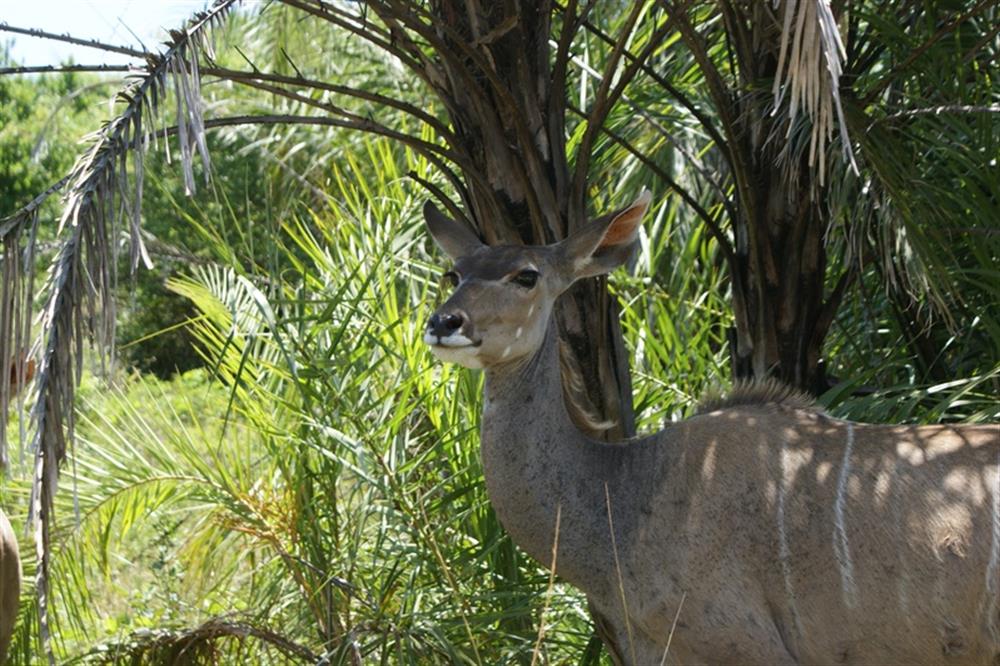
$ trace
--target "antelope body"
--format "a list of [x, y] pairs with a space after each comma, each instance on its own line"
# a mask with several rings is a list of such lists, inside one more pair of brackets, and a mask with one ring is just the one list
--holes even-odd
[[500, 519], [516, 543], [540, 563], [550, 567], [558, 519], [557, 574], [586, 593], [600, 631], [616, 664], [1000, 664], [1000, 426], [886, 426], [847, 422], [824, 415], [793, 392], [773, 384], [745, 387], [712, 410], [650, 435], [611, 445], [586, 436], [574, 423], [563, 397], [559, 345], [552, 315], [555, 299], [576, 279], [609, 271], [628, 256], [649, 199], [646, 193], [628, 209], [594, 222], [559, 244], [538, 247], [484, 246], [472, 233], [428, 205], [424, 213], [433, 238], [457, 262], [449, 274], [458, 288], [431, 318], [424, 338], [441, 359], [486, 369], [481, 448], [487, 491]]
[[[0, 664], [6, 663], [6, 657], [18, 613], [21, 581], [21, 565], [17, 538], [5, 513], [0, 509]], [[33, 378], [35, 366], [34, 361], [25, 355], [10, 365], [8, 373], [8, 380], [6, 390], [0, 392], [7, 401]], [[0, 409], [6, 409], [7, 405], [4, 400], [0, 405]], [[0, 383], [5, 379], [0, 374]]]
[[7, 652], [13, 632], [18, 611], [20, 590], [21, 567], [16, 536], [6, 515], [0, 510], [0, 663], [5, 663]]

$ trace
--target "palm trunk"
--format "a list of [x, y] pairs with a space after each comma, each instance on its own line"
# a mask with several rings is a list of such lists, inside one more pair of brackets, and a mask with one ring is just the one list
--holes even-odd
[[825, 297], [827, 259], [823, 239], [827, 217], [810, 189], [814, 186], [805, 175], [800, 181], [790, 183], [772, 164], [757, 164], [758, 185], [752, 193], [756, 202], [753, 217], [746, 216], [736, 220], [737, 243], [733, 268], [733, 299], [737, 322], [730, 340], [734, 378], [778, 377], [787, 383], [818, 394], [828, 387], [821, 359], [822, 346], [843, 287], [836, 289], [828, 301]]
[[[561, 239], [586, 222], [584, 193], [573, 187], [565, 143], [565, 63], [551, 67], [550, 35], [552, 3], [547, 0], [535, 3], [489, 2], [482, 0], [438, 0], [430, 5], [435, 27], [420, 36], [432, 44], [440, 60], [427, 66], [427, 76], [451, 119], [451, 149], [458, 154], [462, 178], [452, 178], [474, 226], [487, 243], [545, 244]], [[556, 315], [561, 339], [566, 342], [582, 378], [586, 396], [575, 396], [592, 418], [615, 424], [602, 434], [612, 440], [634, 435], [630, 374], [615, 306], [608, 294], [604, 279], [578, 284], [558, 303]], [[531, 614], [504, 618], [505, 631], [528, 638], [536, 634]], [[403, 31], [396, 32], [400, 39], [407, 38]], [[384, 16], [391, 27], [394, 17]]]
[[829, 387], [822, 359], [823, 344], [844, 292], [854, 275], [848, 268], [842, 271], [832, 289], [827, 289], [828, 267], [825, 238], [831, 223], [828, 188], [822, 175], [829, 167], [824, 147], [812, 154], [812, 127], [802, 111], [796, 120], [784, 112], [775, 113], [773, 95], [764, 92], [781, 76], [775, 31], [781, 28], [763, 15], [761, 4], [745, 15], [732, 11], [725, 13], [727, 32], [735, 44], [741, 89], [718, 91], [714, 96], [729, 133], [736, 198], [736, 212], [731, 219], [735, 240], [730, 266], [735, 325], [730, 332], [731, 365], [734, 379], [776, 377], [793, 386], [819, 395]]
[[[447, 108], [460, 151], [468, 160], [463, 166], [465, 204], [478, 231], [489, 244], [507, 242], [534, 244], [552, 243], [586, 222], [584, 200], [574, 200], [565, 141], [565, 70], [552, 75], [550, 40], [551, 2], [517, 5], [504, 2], [441, 0], [434, 5], [434, 14], [441, 19], [436, 35], [452, 56], [442, 58], [446, 94], [441, 97]], [[615, 424], [604, 435], [612, 440], [634, 435], [630, 376], [615, 305], [609, 297], [604, 280], [591, 280], [572, 289], [559, 303], [558, 320], [562, 339], [567, 342], [583, 377], [588, 404], [582, 405], [597, 419]]]

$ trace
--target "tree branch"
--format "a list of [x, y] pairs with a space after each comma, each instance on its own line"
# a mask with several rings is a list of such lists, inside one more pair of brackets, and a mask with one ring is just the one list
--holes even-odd
[[[641, 62], [640, 70], [665, 90], [685, 108], [695, 116], [715, 143], [720, 147], [723, 155], [732, 167], [732, 158], [729, 145], [716, 128], [711, 118], [699, 109], [689, 97], [673, 86], [669, 80], [662, 76], [646, 64]], [[608, 45], [614, 45], [614, 40], [597, 26], [584, 20], [582, 25], [589, 32]], [[635, 60], [637, 56], [626, 50], [622, 55], [629, 60]]]
[[132, 68], [127, 65], [113, 65], [105, 64], [89, 65], [75, 64], [73, 65], [59, 65], [31, 66], [8, 67], [0, 68], [0, 76], [5, 75], [36, 74], [55, 73], [78, 72], [129, 72]]
[[750, 169], [744, 147], [739, 140], [738, 123], [732, 108], [732, 99], [719, 71], [713, 63], [701, 37], [691, 24], [685, 9], [676, 7], [670, 0], [658, 0], [673, 17], [683, 38], [706, 79], [727, 139], [730, 153], [730, 164], [736, 185], [741, 194], [737, 199], [747, 208], [746, 217], [752, 220], [755, 214], [754, 201], [750, 184]]
[[258, 80], [306, 87], [369, 101], [399, 110], [427, 124], [452, 147], [456, 142], [456, 138], [449, 128], [437, 118], [413, 105], [391, 97], [358, 89], [305, 78], [301, 76], [290, 76], [257, 71], [251, 72], [228, 69], [214, 66], [200, 68], [202, 73], [237, 82], [244, 82], [248, 80]]
[[[401, 5], [397, 0], [388, 0], [388, 4], [373, 1], [370, 5], [384, 20], [401, 19], [407, 26], [430, 44], [439, 56], [451, 62], [450, 72], [463, 77], [465, 88], [463, 94], [477, 94], [484, 104], [479, 111], [495, 109], [495, 126], [502, 128], [501, 116], [511, 122], [521, 150], [511, 165], [523, 183], [525, 199], [532, 212], [533, 221], [547, 218], [544, 212], [557, 210], [554, 195], [546, 185], [544, 160], [540, 153], [520, 107], [508, 88], [499, 78], [496, 71], [480, 52], [470, 46], [460, 34], [449, 24], [432, 15], [418, 4]], [[483, 95], [481, 82], [476, 74], [488, 81], [492, 98]], [[473, 73], [457, 56], [463, 55], [477, 67]], [[450, 41], [444, 39], [431, 29], [430, 25], [420, 20], [419, 16], [423, 16]], [[537, 197], [545, 197], [547, 206], [541, 206]]]
[[61, 35], [33, 28], [21, 28], [2, 22], [0, 26], [0, 32], [7, 32], [75, 44], [100, 50], [144, 59], [153, 53], [148, 51], [135, 49], [130, 47], [113, 45], [101, 42], [95, 39], [90, 40], [74, 37], [68, 34]]
[[[609, 111], [622, 91], [624, 86], [618, 86], [612, 93], [613, 76], [624, 51], [626, 42], [633, 29], [644, 6], [643, 2], [634, 2], [630, 13], [621, 29], [605, 67], [591, 112], [586, 116], [586, 127], [577, 152], [572, 187], [571, 206], [582, 205], [590, 161], [590, 153], [594, 139], [602, 127]], [[644, 58], [640, 57], [629, 64], [628, 70], [635, 71], [637, 62]], [[627, 84], [631, 77], [625, 77], [623, 84]]]
[[[681, 186], [653, 161], [623, 138], [616, 134], [606, 127], [602, 127], [602, 132], [641, 162], [680, 196], [684, 202], [688, 204], [705, 224], [716, 239], [731, 268], [734, 267], [735, 256], [731, 242], [709, 213], [698, 203], [696, 199]], [[582, 118], [586, 117], [585, 112], [568, 103], [567, 108]]]
[[581, 24], [582, 17], [576, 16], [577, 0], [568, 0], [566, 8], [554, 3], [563, 13], [563, 21], [562, 28], [556, 48], [556, 53], [551, 74], [551, 94], [548, 112], [561, 117], [565, 111], [565, 100], [567, 91], [566, 82], [567, 71], [570, 58], [570, 48], [573, 40]]
[[336, 9], [334, 5], [320, 1], [318, 5], [311, 4], [303, 0], [279, 0], [284, 4], [322, 19], [339, 27], [367, 41], [373, 45], [396, 57], [413, 72], [431, 86], [431, 81], [427, 78], [427, 74], [421, 69], [420, 62], [409, 54], [401, 50], [395, 45], [394, 36], [388, 32], [380, 30], [371, 24], [366, 22], [363, 29], [351, 21], [357, 17]]
[[[629, 97], [622, 94], [622, 98], [634, 112], [642, 118], [666, 141], [685, 157], [689, 162], [716, 192], [731, 218], [735, 220], [737, 213], [731, 198], [727, 195], [718, 179], [710, 172], [694, 154], [680, 142], [655, 118], [647, 111], [632, 101]], [[571, 60], [580, 68], [581, 72], [597, 79], [601, 79], [601, 74], [592, 69], [588, 65], [577, 58]]]
[[[292, 114], [268, 114], [264, 115], [247, 115], [224, 117], [208, 119], [204, 120], [204, 127], [208, 129], [248, 125], [300, 125], [325, 126], [351, 129], [382, 135], [348, 121], [329, 117], [296, 115]], [[437, 156], [420, 153], [438, 168], [461, 194], [464, 190], [464, 185], [455, 173]], [[173, 136], [179, 134], [177, 125], [154, 130], [146, 135], [147, 141], [154, 136]]]
[[[424, 156], [437, 155], [458, 164], [462, 163], [461, 156], [443, 147], [398, 131], [330, 103], [320, 101], [275, 85], [264, 83], [253, 78], [242, 78], [238, 81], [244, 85], [261, 90], [329, 112], [342, 117], [342, 119], [330, 118], [326, 119], [326, 124], [355, 129], [391, 138], [409, 146]], [[324, 124], [319, 122], [314, 124]]]
[[946, 105], [901, 111], [884, 117], [875, 121], [875, 123], [890, 121], [898, 119], [926, 115], [959, 114], [979, 114], [1000, 113], [1000, 104], [992, 105]]

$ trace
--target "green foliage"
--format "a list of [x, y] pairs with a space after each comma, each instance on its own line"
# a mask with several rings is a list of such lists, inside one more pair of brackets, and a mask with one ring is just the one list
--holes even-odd
[[[151, 156], [148, 167], [150, 181], [153, 185], [145, 198], [143, 208], [143, 229], [148, 232], [147, 246], [155, 266], [123, 281], [119, 299], [123, 316], [116, 333], [122, 354], [128, 365], [164, 378], [200, 366], [201, 360], [194, 351], [193, 339], [185, 324], [197, 314], [190, 302], [167, 289], [167, 280], [179, 273], [210, 260], [212, 243], [236, 248], [248, 264], [266, 264], [274, 260], [273, 246], [267, 241], [274, 229], [270, 209], [273, 179], [269, 179], [258, 150], [248, 148], [245, 138], [209, 136], [213, 158], [210, 184], [187, 197], [180, 179], [172, 178], [173, 167], [159, 154]], [[198, 220], [228, 219], [232, 222], [209, 231]]]
[[[547, 603], [545, 649], [552, 661], [571, 660], [590, 636], [579, 596], [567, 588], [547, 594], [548, 575], [516, 550], [498, 523], [483, 493], [477, 447], [480, 377], [435, 363], [421, 343], [422, 324], [436, 295], [438, 268], [430, 265], [420, 224], [420, 204], [400, 174], [411, 168], [426, 174], [427, 165], [382, 143], [360, 143], [354, 159], [333, 169], [342, 189], [337, 207], [286, 222], [272, 241], [292, 267], [280, 275], [206, 266], [169, 285], [195, 303], [200, 315], [191, 326], [217, 381], [206, 384], [203, 370], [179, 376], [170, 383], [137, 377], [115, 396], [85, 391], [76, 459], [81, 522], [73, 528], [71, 506], [59, 507], [65, 519], [54, 571], [59, 643], [65, 656], [88, 654], [95, 643], [110, 643], [130, 658], [142, 650], [145, 629], [181, 631], [212, 617], [233, 618], [274, 631], [334, 663], [381, 660], [387, 663], [511, 663], [531, 659], [541, 607]], [[216, 642], [207, 663], [232, 663], [237, 648], [251, 650], [253, 662], [280, 663], [272, 642], [250, 640]]]
[[[545, 609], [541, 654], [551, 663], [576, 663], [592, 651], [584, 599], [562, 583], [549, 592], [547, 574], [514, 547], [492, 512], [482, 486], [478, 450], [479, 375], [432, 361], [421, 341], [422, 324], [438, 297], [438, 261], [422, 231], [419, 211], [423, 200], [401, 174], [429, 176], [427, 164], [389, 143], [343, 138], [350, 157], [330, 165], [337, 189], [329, 208], [287, 218], [270, 242], [281, 261], [261, 264], [220, 235], [224, 220], [195, 218], [217, 259], [168, 282], [197, 309], [191, 328], [207, 368], [164, 382], [138, 376], [126, 381], [124, 392], [108, 395], [95, 384], [85, 384], [76, 462], [82, 522], [73, 527], [71, 498], [63, 494], [58, 512], [64, 519], [54, 581], [62, 655], [98, 663], [169, 663], [179, 646], [200, 637], [198, 663], [308, 663], [305, 654], [328, 657], [332, 663], [523, 663], [531, 659]], [[725, 373], [725, 304], [712, 241], [678, 213], [677, 202], [660, 200], [648, 218], [633, 275], [620, 270], [611, 281], [623, 304], [622, 324], [634, 356], [636, 404], [645, 430], [687, 414], [699, 395]], [[952, 386], [892, 388], [875, 398], [851, 398], [849, 384], [825, 398], [837, 414], [880, 419], [996, 418], [979, 379]], [[206, 640], [201, 627], [236, 621], [277, 642], [246, 633], [241, 641], [225, 632]], [[872, 372], [894, 373], [893, 359], [872, 365]], [[846, 348], [839, 355], [856, 364], [862, 351]]]
[[[0, 76], [0, 218], [12, 213], [30, 201], [68, 172], [79, 152], [78, 140], [96, 127], [101, 117], [99, 106], [115, 88], [119, 82], [70, 72], [37, 78]], [[0, 67], [13, 66], [6, 45], [0, 45]], [[54, 201], [49, 204], [49, 212], [56, 209]]]

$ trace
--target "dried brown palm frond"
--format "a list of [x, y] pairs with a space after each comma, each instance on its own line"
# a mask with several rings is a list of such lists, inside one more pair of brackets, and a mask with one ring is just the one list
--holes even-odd
[[840, 78], [843, 71], [842, 63], [846, 56], [838, 25], [828, 0], [775, 0], [775, 7], [781, 11], [781, 40], [777, 70], [773, 84], [774, 106], [777, 113], [787, 93], [789, 135], [793, 130], [794, 122], [799, 112], [806, 114], [811, 122], [808, 164], [818, 172], [820, 186], [824, 185], [827, 146], [832, 141], [835, 125], [839, 132], [845, 157], [856, 173], [857, 168], [851, 146], [840, 97]]
[[[209, 10], [196, 14], [184, 30], [172, 31], [163, 53], [146, 55], [146, 63], [118, 97], [124, 105], [120, 113], [92, 136], [91, 146], [72, 168], [59, 227], [61, 247], [50, 270], [47, 300], [41, 315], [42, 342], [38, 367], [32, 448], [35, 458], [29, 517], [34, 520], [38, 563], [37, 586], [39, 602], [40, 634], [50, 662], [54, 661], [50, 648], [47, 606], [50, 514], [59, 468], [74, 434], [73, 396], [82, 371], [82, 350], [86, 338], [96, 345], [103, 363], [111, 351], [115, 324], [114, 291], [120, 234], [127, 224], [131, 267], [135, 269], [140, 261], [149, 264], [140, 234], [140, 210], [143, 191], [143, 157], [149, 139], [144, 128], [159, 116], [171, 82], [176, 100], [176, 118], [185, 188], [194, 189], [193, 153], [197, 150], [206, 168], [208, 157], [201, 111], [198, 53], [212, 48], [207, 40], [209, 29], [223, 17], [236, 0], [218, 0]], [[21, 348], [30, 315], [30, 283], [15, 277], [31, 267], [17, 262], [21, 233], [28, 228], [30, 254], [39, 198], [31, 211], [21, 212], [4, 237], [4, 273], [14, 277], [4, 281], [0, 311], [0, 335], [16, 329], [10, 349], [0, 349], [0, 362], [8, 362]]]
[[241, 645], [249, 640], [263, 643], [272, 649], [277, 663], [317, 663], [321, 658], [307, 648], [294, 642], [270, 629], [231, 618], [214, 618], [195, 627], [175, 630], [148, 630], [134, 633], [115, 643], [102, 645], [80, 659], [84, 663], [107, 664], [130, 663], [159, 664], [175, 664], [222, 663], [227, 655], [233, 657], [233, 647], [227, 644], [235, 642], [237, 655]]
[[[5, 469], [9, 462], [6, 434], [9, 418], [8, 406], [16, 394], [18, 398], [17, 414], [23, 414], [24, 391], [20, 391], [29, 381], [31, 318], [34, 302], [33, 270], [40, 208], [47, 198], [64, 187], [69, 178], [63, 178], [43, 192], [21, 209], [0, 220], [0, 341], [0, 402], [0, 463]], [[21, 440], [25, 440], [23, 419], [21, 423]]]

